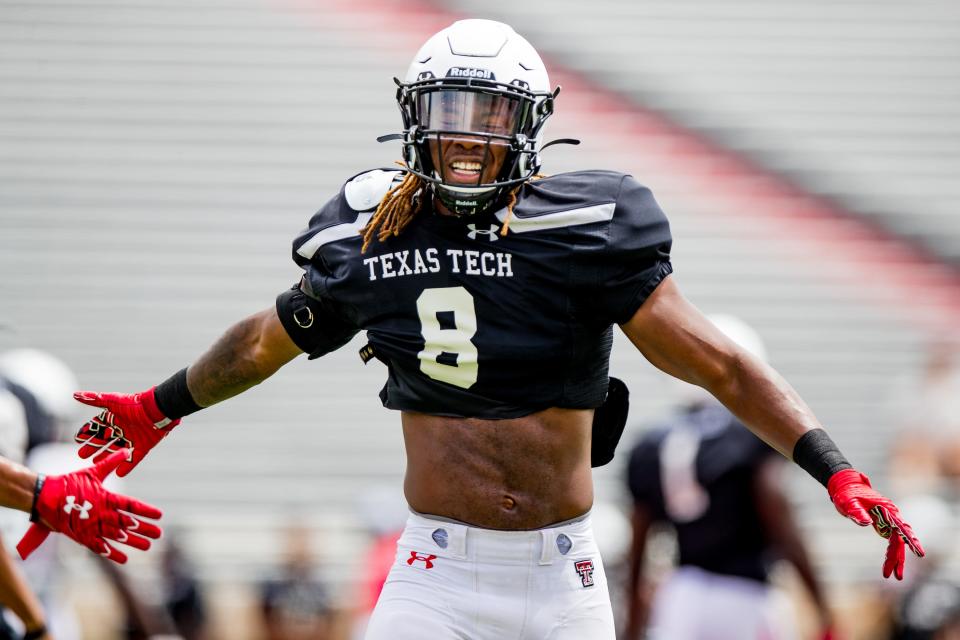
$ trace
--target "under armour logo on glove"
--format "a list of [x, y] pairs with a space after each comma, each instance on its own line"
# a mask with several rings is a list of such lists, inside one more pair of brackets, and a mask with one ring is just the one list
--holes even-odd
[[66, 503], [63, 509], [68, 515], [74, 510], [80, 510], [79, 519], [90, 519], [89, 511], [94, 507], [89, 501], [84, 500], [82, 505], [76, 504], [76, 496], [70, 495], [66, 497]]
[[472, 240], [476, 239], [478, 235], [486, 235], [490, 241], [497, 241], [498, 239], [497, 233], [501, 227], [495, 224], [491, 224], [488, 230], [478, 229], [475, 224], [472, 223], [467, 225], [470, 230], [467, 237]]
[[583, 587], [589, 587], [594, 586], [594, 577], [593, 579], [594, 565], [592, 560], [582, 560], [574, 562], [574, 567], [576, 571], [580, 576]]
[[136, 549], [145, 550], [150, 549], [151, 541], [160, 537], [162, 529], [153, 522], [162, 516], [160, 510], [153, 506], [124, 495], [111, 493], [103, 487], [102, 481], [128, 458], [129, 450], [121, 450], [109, 455], [96, 465], [61, 476], [38, 476], [31, 515], [32, 525], [16, 547], [21, 557], [25, 559], [53, 532], [61, 533], [96, 553], [118, 563], [126, 563], [127, 555], [111, 543], [122, 543]]
[[422, 554], [415, 551], [410, 551], [410, 557], [406, 561], [408, 565], [413, 566], [414, 562], [419, 561], [424, 562], [426, 569], [432, 569], [434, 566], [432, 561], [438, 557], [432, 554]]

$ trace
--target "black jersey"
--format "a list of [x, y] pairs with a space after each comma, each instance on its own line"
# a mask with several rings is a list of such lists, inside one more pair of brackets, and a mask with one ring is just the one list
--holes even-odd
[[294, 243], [294, 260], [306, 270], [302, 286], [322, 304], [328, 331], [337, 337], [320, 347], [301, 341], [314, 357], [341, 345], [359, 330], [365, 330], [374, 354], [389, 366], [389, 378], [381, 394], [385, 407], [433, 414], [497, 419], [523, 416], [548, 407], [594, 408], [604, 400], [613, 323], [625, 323], [669, 272], [671, 237], [668, 222], [648, 189], [629, 176], [604, 170], [562, 174], [525, 183], [519, 193], [507, 235], [500, 235], [507, 209], [467, 218], [439, 215], [426, 206], [400, 235], [374, 244], [362, 255], [360, 233], [388, 188], [403, 176], [399, 171], [375, 170], [355, 177], [315, 215]]
[[649, 508], [654, 519], [670, 523], [676, 529], [680, 564], [695, 566], [716, 573], [767, 581], [769, 544], [755, 504], [755, 479], [759, 467], [766, 459], [780, 456], [748, 430], [720, 404], [711, 403], [680, 414], [668, 424], [648, 432], [632, 450], [628, 470], [628, 483], [635, 502]]

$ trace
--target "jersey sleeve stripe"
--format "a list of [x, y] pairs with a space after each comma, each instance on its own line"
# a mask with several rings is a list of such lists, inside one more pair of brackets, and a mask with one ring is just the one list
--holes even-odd
[[[510, 220], [510, 232], [523, 233], [594, 223], [610, 221], [613, 217], [616, 206], [616, 202], [610, 202], [580, 208], [539, 215], [534, 217], [526, 218], [515, 216]], [[501, 223], [505, 222], [507, 213], [505, 208], [495, 214]]]
[[366, 212], [358, 215], [357, 219], [351, 223], [343, 223], [330, 226], [319, 231], [307, 239], [297, 250], [297, 254], [308, 260], [312, 258], [320, 247], [326, 244], [355, 236], [359, 237], [359, 231], [369, 222], [374, 212]]

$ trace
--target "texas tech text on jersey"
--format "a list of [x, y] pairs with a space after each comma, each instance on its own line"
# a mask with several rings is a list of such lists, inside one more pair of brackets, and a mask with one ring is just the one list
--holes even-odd
[[[352, 178], [311, 220], [294, 242], [294, 260], [306, 271], [300, 286], [279, 298], [280, 317], [299, 346], [316, 358], [340, 346], [364, 329], [373, 351], [390, 369], [381, 397], [385, 407], [443, 415], [494, 419], [520, 417], [549, 407], [595, 408], [605, 397], [613, 324], [626, 322], [672, 269], [669, 259], [671, 236], [667, 220], [648, 189], [628, 175], [606, 171], [573, 172], [528, 182], [519, 191], [507, 235], [498, 233], [507, 221], [506, 208], [465, 218], [422, 211], [403, 232], [362, 255], [360, 232], [385, 192], [404, 175], [400, 171], [374, 170]], [[296, 295], [299, 306], [309, 302], [320, 321], [305, 329], [293, 320], [289, 299]]]

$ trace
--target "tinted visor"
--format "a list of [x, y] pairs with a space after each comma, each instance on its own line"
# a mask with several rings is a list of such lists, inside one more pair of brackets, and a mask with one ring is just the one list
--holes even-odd
[[521, 101], [517, 98], [501, 94], [486, 93], [473, 90], [440, 89], [421, 92], [417, 98], [418, 118], [421, 128], [429, 131], [462, 132], [469, 132], [502, 136], [511, 136], [517, 132], [521, 114]]

